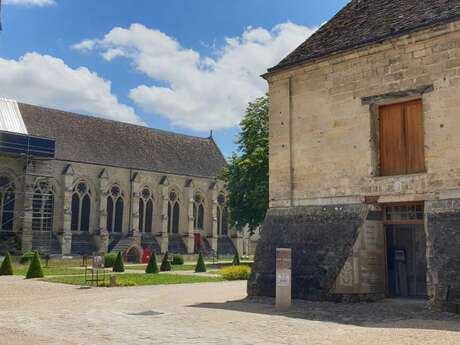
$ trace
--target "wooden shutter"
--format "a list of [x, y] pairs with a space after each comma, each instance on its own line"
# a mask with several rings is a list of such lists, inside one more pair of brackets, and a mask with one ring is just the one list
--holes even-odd
[[422, 104], [421, 100], [415, 100], [404, 104], [405, 125], [405, 129], [407, 169], [408, 174], [421, 172], [425, 171], [424, 152], [424, 134], [422, 110]]
[[391, 105], [383, 106], [380, 109], [380, 171], [383, 176], [405, 174], [406, 170], [405, 159], [403, 120], [404, 118], [403, 109], [400, 104], [395, 104]]
[[421, 100], [415, 100], [413, 101], [383, 106], [379, 107], [380, 164], [380, 175], [385, 176], [408, 174], [422, 172], [425, 170], [424, 159], [424, 150], [423, 123], [422, 104]]

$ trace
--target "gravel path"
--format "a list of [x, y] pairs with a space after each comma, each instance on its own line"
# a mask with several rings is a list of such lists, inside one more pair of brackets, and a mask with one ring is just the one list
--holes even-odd
[[271, 345], [290, 344], [327, 345], [456, 345], [460, 344], [460, 316], [427, 311], [423, 303], [410, 301], [388, 301], [370, 304], [343, 304], [299, 302], [287, 313], [279, 313], [274, 310], [271, 299], [245, 300], [245, 282], [212, 283], [181, 285], [81, 289], [74, 286], [24, 280], [20, 277], [0, 277], [0, 345], [45, 344], [49, 345], [124, 344], [226, 344], [244, 345], [249, 344]]

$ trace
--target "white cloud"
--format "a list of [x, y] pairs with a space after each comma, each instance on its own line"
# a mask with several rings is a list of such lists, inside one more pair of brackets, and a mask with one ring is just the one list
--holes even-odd
[[55, 0], [5, 0], [2, 2], [6, 5], [10, 5], [27, 6], [36, 6], [41, 7], [54, 5], [56, 4]]
[[8, 60], [0, 58], [0, 97], [15, 99], [22, 102], [51, 107], [101, 116], [116, 120], [133, 123], [142, 123], [131, 107], [120, 103], [111, 91], [111, 82], [103, 79], [93, 72], [84, 67], [74, 69], [65, 64], [63, 60], [51, 56], [34, 53], [29, 53], [17, 60]]
[[[118, 27], [113, 29], [101, 39], [86, 40], [72, 47], [77, 50], [86, 52], [97, 50], [106, 61], [121, 57], [130, 59], [136, 69], [152, 78], [152, 85], [140, 85], [130, 91], [130, 98], [147, 112], [160, 114], [168, 118], [175, 126], [197, 130], [228, 128], [238, 124], [248, 103], [266, 92], [266, 82], [259, 77], [269, 67], [273, 66], [308, 37], [315, 30], [288, 22], [276, 26], [270, 30], [249, 27], [238, 37], [227, 38], [223, 46], [218, 49], [213, 56], [203, 56], [193, 50], [184, 48], [173, 38], [157, 30], [150, 29], [140, 24], [133, 24], [128, 29]], [[154, 85], [155, 81], [160, 81], [167, 86]]]

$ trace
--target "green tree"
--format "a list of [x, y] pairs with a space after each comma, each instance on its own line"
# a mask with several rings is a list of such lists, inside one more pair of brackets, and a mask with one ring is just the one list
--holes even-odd
[[124, 266], [123, 260], [121, 252], [118, 252], [117, 256], [113, 265], [113, 272], [123, 272], [125, 271]]
[[45, 277], [41, 266], [40, 258], [38, 252], [35, 252], [29, 267], [26, 275], [26, 279], [39, 278]]
[[203, 256], [201, 251], [200, 251], [196, 266], [195, 268], [195, 272], [198, 273], [206, 272], [206, 267]]
[[164, 272], [166, 271], [170, 271], [172, 270], [170, 261], [169, 260], [169, 254], [167, 251], [164, 256], [160, 267], [160, 271]]
[[6, 254], [1, 266], [0, 267], [0, 276], [3, 275], [13, 275], [14, 273], [13, 271], [12, 260], [9, 252], [6, 252]]
[[148, 274], [154, 274], [159, 272], [159, 269], [157, 263], [155, 252], [152, 249], [152, 253], [149, 259], [147, 267], [145, 272]]
[[235, 252], [234, 259], [233, 257], [232, 265], [236, 266], [240, 265], [240, 258], [238, 252]]
[[247, 226], [251, 234], [262, 223], [265, 217], [268, 206], [268, 172], [269, 168], [268, 159], [268, 96], [257, 98], [254, 102], [249, 103], [245, 116], [240, 124], [241, 128], [241, 132], [236, 142], [238, 146], [237, 150], [230, 159], [228, 165], [223, 172], [222, 177], [226, 184], [226, 187], [229, 192], [229, 197], [227, 205], [230, 213], [230, 225], [240, 230]]

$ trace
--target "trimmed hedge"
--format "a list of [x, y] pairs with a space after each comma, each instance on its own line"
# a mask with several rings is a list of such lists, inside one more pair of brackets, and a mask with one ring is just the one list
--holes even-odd
[[172, 271], [171, 264], [169, 261], [169, 254], [167, 251], [164, 256], [160, 267], [160, 271], [164, 272], [167, 271]]
[[155, 274], [159, 272], [159, 269], [157, 263], [156, 256], [154, 251], [152, 251], [152, 254], [149, 259], [148, 264], [146, 268], [145, 273], [150, 274]]
[[14, 273], [13, 271], [12, 260], [9, 252], [6, 252], [6, 254], [1, 266], [0, 267], [0, 276], [5, 275], [13, 275]]
[[124, 267], [123, 260], [121, 253], [122, 252], [118, 252], [118, 254], [113, 265], [113, 272], [123, 272], [125, 271]]
[[234, 256], [232, 264], [235, 266], [239, 266], [241, 264], [240, 262], [240, 258], [238, 252], [236, 252]]
[[183, 265], [184, 263], [184, 259], [182, 255], [180, 254], [174, 254], [173, 256], [172, 265]]
[[112, 252], [104, 255], [104, 267], [106, 268], [110, 268], [114, 266], [115, 261], [117, 257], [117, 253], [113, 252]]
[[220, 273], [225, 280], [248, 280], [249, 277], [251, 272], [251, 268], [248, 266], [244, 265], [241, 265], [237, 266], [233, 266], [222, 268], [220, 271]]
[[45, 277], [44, 276], [43, 271], [41, 266], [40, 257], [38, 253], [39, 252], [35, 252], [33, 257], [26, 275], [26, 279], [39, 278]]
[[35, 254], [35, 252], [33, 251], [28, 251], [30, 252], [26, 252], [21, 256], [20, 260], [20, 264], [26, 265], [24, 264], [30, 264]]
[[206, 272], [206, 267], [203, 256], [201, 251], [200, 250], [199, 256], [197, 262], [197, 264], [195, 268], [195, 272], [198, 273]]

